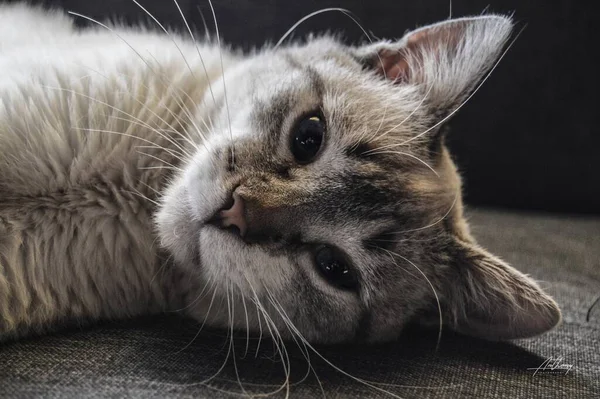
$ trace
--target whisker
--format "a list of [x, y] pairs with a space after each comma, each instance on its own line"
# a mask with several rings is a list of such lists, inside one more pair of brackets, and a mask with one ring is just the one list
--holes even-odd
[[162, 193], [156, 189], [151, 186], [140, 180], [137, 181], [146, 187], [151, 190], [158, 196], [162, 195]]
[[457, 192], [453, 201], [450, 207], [443, 216], [434, 222], [428, 225], [421, 227], [413, 229], [406, 230], [395, 232], [397, 234], [412, 232], [423, 230], [430, 228], [440, 223], [451, 213], [453, 209], [456, 204], [460, 194], [460, 192]]
[[[411, 113], [403, 120], [400, 123], [393, 127], [389, 129], [388, 130], [377, 137], [376, 138], [374, 134], [374, 137], [367, 142], [370, 142], [380, 139], [391, 132], [401, 127], [405, 122], [411, 118], [414, 114], [422, 105], [427, 98], [429, 94], [432, 89], [433, 85], [429, 87], [429, 88], [422, 99]], [[365, 153], [368, 153], [376, 150], [378, 149], [373, 149], [375, 150], [370, 150]]]
[[162, 147], [158, 145], [146, 145], [144, 146], [137, 146], [134, 148], [149, 149], [160, 149], [166, 152], [178, 160], [182, 162], [185, 162], [185, 158], [179, 156], [173, 151], [167, 148]]
[[[207, 320], [213, 305], [214, 300], [217, 292], [216, 287], [217, 282], [215, 281], [212, 286], [213, 294], [210, 301], [208, 309], [203, 322], [195, 335], [189, 343], [187, 344], [177, 352], [175, 353], [179, 353], [183, 351], [189, 347], [194, 342], [201, 332]], [[185, 307], [181, 309], [185, 309]]]
[[[151, 148], [161, 149], [175, 157], [180, 158], [176, 154], [176, 152], [170, 149], [161, 146], [149, 140], [133, 135], [117, 131], [101, 129], [79, 128], [80, 127], [71, 126], [72, 129], [77, 130], [92, 132], [111, 134], [138, 139], [143, 142], [149, 143]], [[141, 145], [137, 147], [142, 147]]]
[[[185, 16], [177, 1], [178, 0], [173, 0], [179, 12], [188, 31], [197, 51], [202, 66], [205, 74], [213, 102], [216, 106], [216, 101], [212, 87], [211, 83], [205, 63], [201, 54], [196, 40]], [[201, 12], [202, 18], [206, 28], [206, 22], [204, 21], [204, 17]]]
[[[127, 45], [146, 65], [156, 76], [162, 76], [157, 73], [143, 56], [128, 42], [120, 35], [119, 35], [117, 31], [102, 23], [92, 18], [75, 12], [69, 11], [68, 13], [75, 16], [83, 18], [96, 24], [106, 29], [115, 35]], [[207, 81], [210, 89], [210, 81], [207, 74]], [[168, 124], [167, 125], [174, 130], [177, 130]], [[204, 62], [202, 61], [202, 62], [204, 66]], [[211, 91], [212, 94], [212, 88]]]
[[[56, 90], [71, 93], [91, 100], [108, 107], [129, 117], [130, 117], [146, 126], [153, 131], [170, 142], [187, 155], [190, 156], [183, 147], [172, 139], [166, 136], [150, 126], [138, 118], [116, 107], [95, 98], [73, 90], [59, 87], [45, 86], [45, 85], [41, 86], [49, 89]], [[139, 138], [141, 141], [146, 139]], [[132, 135], [130, 137], [138, 137]], [[146, 140], [148, 142], [153, 143], [150, 141]]]
[[335, 365], [321, 354], [305, 339], [297, 328], [290, 320], [285, 311], [274, 296], [267, 290], [268, 296], [272, 302], [275, 309], [281, 316], [284, 320], [286, 319], [291, 322], [288, 325], [294, 332], [305, 344], [309, 348], [321, 359], [331, 367], [335, 370], [344, 375], [364, 385], [374, 389], [378, 391], [399, 399], [403, 399], [401, 397], [391, 392], [385, 390], [375, 385], [357, 377], [352, 375]]
[[[270, 335], [277, 349], [277, 353], [279, 353], [282, 363], [283, 370], [287, 380], [276, 389], [269, 394], [275, 394], [288, 386], [286, 398], [289, 394], [289, 384], [291, 369], [291, 365], [290, 358], [281, 335], [278, 331], [276, 325], [260, 301], [256, 292], [256, 291], [245, 274], [243, 275], [248, 284], [253, 294], [253, 301], [264, 317]], [[274, 330], [277, 335], [273, 334]], [[271, 329], [271, 325], [273, 326], [273, 330]], [[279, 341], [281, 345], [280, 347]]]
[[238, 287], [240, 296], [241, 296], [243, 306], [245, 315], [246, 327], [246, 345], [245, 352], [243, 358], [247, 356], [249, 348], [250, 337], [249, 320], [248, 310], [247, 309], [244, 296], [241, 290], [242, 289]]
[[[298, 348], [307, 362], [307, 370], [303, 378], [296, 382], [289, 385], [296, 385], [300, 384], [305, 381], [312, 372], [316, 379], [324, 398], [325, 396], [324, 389], [316, 371], [313, 366], [310, 358], [310, 354], [306, 345], [304, 341], [298, 339], [297, 335], [294, 332], [290, 327], [291, 320], [285, 318], [280, 314], [284, 323], [286, 326]], [[273, 300], [267, 297], [271, 303], [272, 306], [276, 306], [273, 302]]]
[[[147, 123], [145, 124], [140, 123], [136, 121], [130, 119], [107, 114], [104, 114], [104, 116], [110, 119], [120, 120], [121, 121], [125, 122], [142, 127], [147, 128], [151, 127], [153, 129], [159, 130], [158, 128], [153, 128], [149, 125]], [[163, 132], [166, 133], [181, 134], [178, 132], [173, 130], [167, 129], [159, 129]]]
[[224, 97], [226, 108], [232, 145], [231, 146], [231, 152], [232, 158], [231, 162], [233, 166], [235, 163], [235, 159], [233, 134], [231, 126], [231, 120], [225, 81], [225, 73], [224, 69], [222, 53], [220, 36], [219, 31], [217, 20], [214, 8], [211, 0], [208, 0], [211, 10], [213, 16], [213, 20], [215, 25], [215, 30], [219, 52], [222, 76], [221, 78], [223, 83]]
[[71, 15], [85, 19], [102, 27], [114, 34], [126, 44], [130, 49], [136, 53], [141, 60], [151, 69], [152, 69], [148, 63], [136, 49], [130, 44], [120, 35], [119, 35], [117, 31], [102, 23], [92, 18], [76, 12], [68, 11], [67, 13]]
[[300, 25], [307, 20], [317, 15], [328, 12], [339, 12], [345, 15], [353, 21], [362, 31], [370, 42], [372, 42], [371, 36], [369, 34], [362, 26], [357, 20], [353, 13], [346, 9], [335, 7], [331, 7], [329, 8], [324, 8], [311, 13], [303, 17], [292, 26], [279, 40], [274, 47], [276, 49], [280, 46], [287, 37]]
[[136, 0], [132, 0], [135, 4], [147, 14], [163, 31], [172, 41], [175, 46], [181, 55], [192, 76], [195, 76], [194, 73], [181, 49], [175, 40], [163, 25], [145, 8]]
[[[236, 377], [241, 390], [245, 395], [248, 395], [241, 381], [237, 364], [235, 349], [234, 334], [234, 310], [233, 285], [231, 282], [227, 287], [227, 292], [226, 296], [227, 300], [227, 306], [229, 315], [230, 337], [230, 350], [232, 354], [232, 358]], [[231, 292], [231, 298], [229, 297]]]
[[165, 166], [153, 166], [151, 167], [141, 167], [138, 169], [142, 170], [146, 170], [163, 169], [167, 169], [177, 171], [182, 171], [179, 168], [175, 169], [171, 167]]
[[[177, 93], [173, 93], [174, 97], [173, 98], [184, 114], [188, 118], [187, 121], [192, 124], [201, 139], [201, 144], [208, 150], [205, 143], [206, 139], [202, 132], [198, 127], [194, 121], [194, 118], [184, 100]], [[195, 105], [195, 102], [185, 90], [174, 86], [173, 82], [169, 82], [167, 89], [172, 88], [179, 91], [185, 95], [191, 103]], [[198, 149], [196, 144], [189, 135], [185, 135], [177, 130], [173, 130], [194, 148]], [[170, 108], [165, 106], [165, 108], [180, 126], [184, 127], [185, 123], [180, 120], [178, 115], [175, 114]], [[146, 108], [164, 123], [172, 129], [176, 129], [158, 115], [154, 113], [151, 109]], [[152, 53], [148, 54], [151, 56], [158, 66], [162, 66]], [[142, 84], [142, 86], [148, 88], [148, 86]], [[207, 124], [202, 120], [205, 125]]]
[[199, 13], [204, 27], [205, 35], [206, 39], [210, 41], [211, 40], [211, 36], [210, 31], [207, 24], [204, 14], [201, 9], [199, 5], [197, 5], [196, 8], [198, 12]]
[[[373, 35], [368, 32], [362, 25], [354, 15], [353, 13], [346, 9], [335, 7], [330, 8], [326, 8], [316, 11], [305, 16], [295, 23], [280, 39], [274, 47], [276, 50], [283, 42], [300, 24], [313, 17], [322, 13], [329, 12], [339, 12], [341, 13], [353, 21], [359, 28], [370, 43], [373, 44]], [[378, 132], [381, 127], [386, 115], [389, 104], [386, 103], [383, 114], [376, 132]], [[376, 55], [382, 68], [384, 77], [387, 81], [387, 76], [382, 59], [378, 52]]]
[[173, 257], [173, 255], [169, 255], [167, 258], [159, 268], [150, 281], [149, 286], [153, 286], [152, 285], [154, 281], [158, 276], [161, 272], [164, 272], [169, 262]]
[[439, 316], [439, 323], [440, 323], [439, 327], [437, 340], [436, 345], [436, 352], [438, 351], [441, 340], [442, 332], [443, 321], [441, 303], [438, 296], [437, 292], [429, 279], [423, 271], [411, 261], [405, 257], [389, 250], [385, 250], [391, 257], [393, 262], [398, 266], [392, 256], [396, 256], [402, 259], [410, 264], [419, 271], [419, 272], [425, 279], [431, 288], [436, 300]]
[[349, 374], [342, 369], [336, 366], [316, 350], [302, 335], [295, 325], [291, 321], [278, 301], [265, 287], [265, 288], [272, 303], [275, 308], [280, 314], [284, 321], [288, 319], [289, 323], [288, 325], [305, 344], [309, 348], [321, 359], [336, 371], [348, 377], [357, 382], [393, 397], [401, 399], [401, 397], [389, 391], [384, 390], [377, 385], [399, 388], [422, 389], [427, 389], [436, 390], [447, 389], [450, 387], [458, 386], [455, 384], [436, 387], [390, 384], [368, 381]]
[[[184, 384], [185, 386], [206, 385], [211, 388], [213, 387], [208, 386], [207, 383], [215, 378], [221, 373], [227, 364], [228, 361], [231, 354], [231, 349], [229, 348], [227, 352], [226, 356], [222, 364], [219, 368], [213, 375], [206, 379], [202, 381], [195, 383], [188, 384]], [[194, 339], [197, 337], [201, 330], [199, 330], [199, 331], [194, 338]], [[229, 338], [229, 329], [228, 332], [228, 337], [226, 338]], [[205, 324], [203, 323], [202, 327]], [[178, 384], [173, 384], [176, 385], [180, 385]], [[211, 304], [212, 306], [212, 302], [211, 300]], [[216, 294], [216, 289], [215, 292]]]
[[[192, 147], [197, 148], [195, 143], [191, 141], [190, 137], [182, 133], [176, 129], [157, 114], [144, 103], [136, 98], [131, 98], [153, 115], [167, 125], [171, 129], [161, 129], [163, 132], [177, 134], [189, 143]], [[159, 131], [157, 129], [153, 128], [147, 123], [142, 121], [138, 118], [134, 118], [138, 121], [129, 120], [111, 115], [109, 117], [114, 119], [126, 121], [149, 128], [160, 135]], [[168, 107], [165, 108], [175, 120], [178, 123], [182, 126], [185, 125], [173, 111]], [[174, 99], [183, 110], [187, 109], [187, 107], [180, 97]], [[184, 91], [171, 83], [168, 87], [171, 87], [177, 90], [184, 92], [190, 101], [194, 103], [193, 99]], [[95, 72], [100, 76], [108, 80], [109, 78], [103, 74], [93, 69], [86, 66], [81, 66]], [[139, 84], [150, 92], [150, 87], [145, 84], [140, 82]], [[123, 73], [115, 72], [120, 76], [130, 78], [132, 77]], [[94, 98], [87, 97], [104, 105], [108, 105]], [[111, 107], [129, 116], [133, 116], [128, 114], [121, 110], [115, 107]], [[160, 64], [152, 54], [151, 54], [158, 66]], [[117, 92], [121, 94], [131, 94], [127, 92]], [[153, 98], [157, 98], [156, 94]]]
[[261, 311], [259, 307], [258, 303], [255, 302], [255, 306], [257, 310], [257, 316], [259, 327], [259, 336], [257, 346], [255, 353], [255, 358], [257, 358], [263, 337], [263, 331], [261, 317]]
[[158, 157], [148, 153], [141, 151], [135, 151], [138, 153], [149, 157], [163, 163], [172, 168], [181, 172], [184, 170]]
[[438, 178], [440, 177], [438, 173], [426, 162], [415, 155], [409, 153], [397, 151], [388, 150], [385, 150], [381, 151], [377, 151], [369, 154], [371, 155], [386, 154], [386, 153], [393, 154], [404, 155], [414, 159], [418, 161], [424, 165], [435, 174]]
[[130, 193], [138, 196], [145, 200], [149, 201], [150, 202], [154, 205], [156, 206], [160, 206], [160, 204], [156, 201], [152, 199], [149, 198], [143, 194], [136, 190], [134, 191], [124, 190], [120, 190], [123, 192]]

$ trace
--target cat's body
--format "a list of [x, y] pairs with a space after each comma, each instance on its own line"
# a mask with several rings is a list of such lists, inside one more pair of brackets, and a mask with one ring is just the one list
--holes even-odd
[[[162, 190], [173, 172], [165, 163], [176, 164], [179, 160], [162, 149], [152, 148], [153, 144], [178, 152], [175, 142], [186, 144], [172, 129], [187, 130], [188, 113], [194, 102], [199, 103], [208, 90], [207, 78], [193, 43], [176, 38], [192, 72], [168, 36], [136, 30], [121, 30], [122, 41], [106, 29], [77, 32], [68, 18], [59, 13], [49, 15], [40, 9], [1, 7], [0, 12], [0, 110], [0, 336], [30, 330], [41, 330], [71, 319], [89, 319], [127, 317], [154, 311], [183, 308], [187, 280], [174, 288], [170, 267], [166, 266], [168, 254], [160, 255], [152, 219], [156, 206], [144, 196], [157, 201], [156, 191]], [[202, 45], [201, 51], [210, 79], [217, 81], [222, 71], [217, 46]], [[129, 46], [142, 49], [152, 67], [147, 67]], [[225, 51], [224, 62], [226, 67], [230, 56]]]
[[[455, 110], [495, 60], [510, 31], [510, 22], [500, 17], [460, 20], [438, 30], [451, 34], [441, 42], [450, 47], [460, 41], [460, 51], [427, 55], [438, 46], [428, 35], [416, 62], [408, 56], [398, 59], [389, 42], [350, 49], [327, 37], [281, 50], [269, 49], [252, 56], [237, 55], [214, 44], [198, 44], [182, 37], [121, 28], [76, 31], [67, 17], [21, 6], [0, 6], [0, 295], [0, 339], [46, 329], [66, 321], [124, 317], [167, 310], [180, 311], [208, 324], [301, 335], [309, 340], [327, 342], [388, 339], [397, 336], [405, 324], [416, 317], [437, 320], [438, 303], [445, 322], [463, 332], [493, 338], [528, 336], [547, 330], [559, 321], [558, 307], [533, 282], [475, 245], [462, 218], [459, 178], [435, 125]], [[318, 139], [318, 156], [305, 161], [307, 147], [296, 149], [294, 131], [323, 133]], [[352, 281], [326, 274], [344, 262], [351, 264]], [[410, 52], [429, 31], [423, 28], [399, 44]], [[289, 130], [295, 159], [289, 154]], [[238, 232], [221, 229], [233, 225]]]

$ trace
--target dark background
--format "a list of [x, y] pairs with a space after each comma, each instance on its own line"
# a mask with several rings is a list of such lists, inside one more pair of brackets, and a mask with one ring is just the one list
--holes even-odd
[[[450, 122], [449, 144], [464, 175], [466, 199], [469, 204], [503, 206], [552, 211], [591, 213], [600, 213], [600, 159], [598, 155], [600, 140], [595, 124], [598, 90], [598, 65], [591, 61], [598, 51], [598, 43], [592, 32], [592, 22], [599, 22], [591, 1], [493, 0], [453, 0], [452, 16], [476, 15], [484, 12], [513, 13], [519, 29], [525, 28], [500, 65], [479, 91]], [[450, 0], [330, 0], [322, 1], [262, 0], [213, 0], [221, 35], [225, 42], [245, 48], [263, 44], [266, 40], [275, 41], [303, 16], [324, 7], [342, 7], [351, 10], [366, 28], [378, 37], [398, 38], [408, 29], [445, 19], [450, 15]], [[99, 19], [115, 16], [130, 22], [148, 18], [131, 0], [45, 0], [45, 4], [52, 4]], [[296, 37], [311, 31], [343, 31], [349, 42], [364, 40], [361, 30], [345, 16], [339, 13], [324, 13], [309, 20], [296, 31]], [[175, 3], [168, 0], [138, 0], [165, 25], [184, 27]], [[214, 28], [208, 0], [178, 0], [187, 18], [200, 30], [204, 29], [199, 10], [206, 16], [210, 30]]]

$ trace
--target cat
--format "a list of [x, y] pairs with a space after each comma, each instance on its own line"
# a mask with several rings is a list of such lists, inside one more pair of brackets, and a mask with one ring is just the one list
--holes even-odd
[[562, 317], [556, 302], [531, 279], [480, 247], [471, 235], [463, 213], [460, 176], [444, 143], [443, 124], [461, 107], [501, 57], [514, 25], [508, 16], [490, 15], [452, 19], [411, 31], [399, 40], [347, 45], [327, 34], [288, 44], [269, 45], [252, 53], [235, 52], [217, 40], [199, 40], [190, 29], [186, 35], [161, 30], [105, 25], [78, 30], [69, 14], [19, 4], [0, 6], [0, 310], [0, 338], [6, 340], [52, 330], [74, 321], [91, 322], [174, 310], [207, 325], [321, 343], [359, 342], [373, 343], [396, 339], [409, 323], [451, 328], [464, 334], [494, 340], [531, 337], [555, 327]]

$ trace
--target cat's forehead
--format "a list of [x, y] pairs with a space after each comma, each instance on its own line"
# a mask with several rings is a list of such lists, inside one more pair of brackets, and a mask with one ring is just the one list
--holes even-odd
[[273, 130], [281, 132], [290, 128], [289, 124], [304, 114], [318, 111], [326, 117], [329, 138], [342, 148], [364, 148], [363, 144], [368, 141], [371, 148], [393, 143], [400, 138], [407, 138], [413, 133], [421, 129], [421, 118], [419, 118], [419, 102], [415, 101], [414, 90], [410, 88], [397, 88], [366, 73], [357, 62], [338, 44], [318, 54], [314, 53], [310, 45], [297, 49], [282, 51], [267, 55], [264, 61], [257, 60], [255, 67], [264, 72], [255, 74], [253, 83], [250, 88], [249, 105], [252, 109], [253, 121], [260, 131]]

